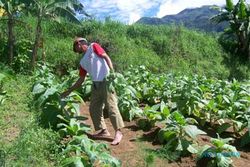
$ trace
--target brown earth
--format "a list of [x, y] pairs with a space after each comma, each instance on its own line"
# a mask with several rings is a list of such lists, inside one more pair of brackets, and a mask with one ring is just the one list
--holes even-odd
[[[122, 161], [122, 167], [141, 167], [146, 166], [169, 167], [196, 167], [195, 156], [183, 157], [179, 161], [175, 162], [168, 162], [168, 160], [156, 157], [154, 157], [152, 164], [147, 164], [146, 159], [150, 153], [150, 152], [146, 150], [155, 150], [161, 146], [154, 143], [155, 129], [154, 129], [149, 132], [144, 132], [138, 128], [135, 121], [127, 122], [125, 120], [125, 127], [122, 131], [123, 135], [123, 138], [120, 144], [116, 146], [112, 146], [110, 143], [113, 141], [114, 131], [112, 125], [109, 119], [105, 119], [106, 124], [109, 131], [112, 137], [98, 140], [107, 144], [108, 144], [112, 155]], [[249, 150], [241, 150], [237, 148], [241, 156], [240, 158], [233, 158], [233, 163], [235, 167], [249, 166], [250, 162], [250, 157]], [[87, 102], [81, 105], [81, 115], [85, 116], [89, 119], [84, 122], [89, 125], [94, 129], [89, 113], [89, 103]], [[210, 136], [200, 136], [198, 139], [199, 145], [203, 145], [208, 144], [209, 146]]]
[[14, 123], [10, 122], [17, 116], [13, 115], [6, 115], [8, 116], [4, 116], [4, 121], [5, 119], [6, 123], [0, 127], [1, 133], [0, 138], [2, 135], [2, 143], [4, 140], [4, 143], [10, 143], [14, 141], [19, 135], [20, 131], [20, 129], [17, 124], [11, 125]]

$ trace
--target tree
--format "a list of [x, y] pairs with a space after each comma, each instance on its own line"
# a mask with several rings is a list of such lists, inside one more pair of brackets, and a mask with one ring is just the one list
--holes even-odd
[[3, 12], [4, 10], [4, 14], [7, 16], [8, 34], [8, 60], [9, 64], [12, 64], [14, 55], [14, 48], [15, 38], [13, 30], [15, 24], [16, 18], [22, 9], [23, 9], [24, 5], [21, 1], [17, 0], [0, 0], [0, 7]]
[[55, 20], [59, 20], [60, 17], [64, 17], [74, 22], [80, 23], [80, 22], [76, 16], [76, 12], [81, 12], [86, 15], [87, 15], [84, 11], [84, 6], [77, 0], [27, 0], [23, 2], [25, 2], [29, 8], [30, 12], [36, 16], [37, 18], [37, 22], [35, 35], [35, 39], [32, 51], [32, 66], [33, 70], [36, 64], [37, 54], [42, 35], [42, 20], [45, 18]]
[[248, 4], [247, 4], [245, 0], [239, 0], [237, 4], [235, 6], [232, 1], [233, 0], [226, 0], [226, 6], [222, 9], [220, 9], [221, 13], [211, 18], [214, 21], [219, 23], [224, 21], [228, 21], [230, 26], [229, 29], [226, 30], [224, 34], [229, 34], [235, 37], [236, 38], [231, 38], [231, 40], [235, 40], [237, 44], [237, 51], [248, 58], [250, 61], [250, 40], [249, 42], [250, 34], [250, 8]]

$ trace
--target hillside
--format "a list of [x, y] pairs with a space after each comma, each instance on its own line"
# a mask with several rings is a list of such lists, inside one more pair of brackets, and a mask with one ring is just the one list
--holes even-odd
[[186, 27], [188, 28], [192, 28], [201, 30], [209, 32], [222, 32], [227, 25], [228, 24], [224, 23], [216, 24], [211, 22], [210, 19], [212, 16], [216, 15], [220, 12], [212, 8], [212, 6], [203, 6], [199, 8], [187, 9], [186, 9], [175, 15], [167, 15], [161, 18], [157, 18], [143, 17], [135, 23], [147, 24], [151, 25], [172, 24], [177, 24], [177, 25], [181, 24]]
[[[79, 65], [80, 55], [75, 54], [72, 50], [72, 42], [75, 36], [81, 36], [87, 38], [89, 42], [99, 42], [104, 48], [110, 56], [117, 71], [123, 71], [132, 66], [144, 65], [155, 73], [163, 72], [166, 73], [181, 73], [187, 75], [197, 74], [222, 78], [232, 78], [243, 79], [249, 77], [249, 69], [248, 64], [243, 64], [231, 58], [229, 53], [225, 51], [218, 41], [218, 34], [210, 34], [188, 29], [182, 26], [174, 26], [162, 25], [156, 26], [136, 24], [132, 25], [125, 25], [121, 23], [110, 20], [104, 22], [100, 22], [93, 20], [87, 21], [83, 21], [81, 25], [74, 24], [63, 20], [60, 23], [44, 20], [42, 24], [44, 46], [39, 49], [38, 60], [40, 61], [45, 60], [53, 66], [57, 73], [61, 74], [65, 74], [69, 73], [70, 69], [77, 69]], [[13, 66], [16, 72], [24, 71], [25, 69], [29, 69], [29, 62], [31, 55], [32, 46], [36, 21], [34, 17], [24, 17], [20, 20], [30, 25], [31, 29], [25, 29], [21, 26], [17, 25], [15, 29], [16, 35], [16, 50], [19, 52], [15, 55]], [[3, 36], [0, 40], [0, 61], [7, 61], [7, 37]], [[7, 25], [1, 24], [0, 34], [4, 34], [4, 31]], [[41, 52], [45, 53], [44, 58]]]

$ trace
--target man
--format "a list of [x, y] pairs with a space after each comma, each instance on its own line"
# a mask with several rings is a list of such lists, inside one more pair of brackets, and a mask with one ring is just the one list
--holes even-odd
[[107, 83], [106, 78], [112, 75], [113, 69], [113, 65], [110, 58], [101, 46], [97, 43], [92, 43], [88, 45], [87, 39], [78, 37], [74, 40], [73, 47], [74, 52], [81, 54], [85, 53], [80, 62], [79, 76], [80, 76], [76, 83], [72, 85], [69, 89], [62, 94], [62, 97], [66, 97], [68, 95], [74, 90], [81, 86], [85, 79], [86, 75], [88, 72], [93, 82], [91, 95], [90, 108], [90, 112], [91, 118], [93, 122], [95, 130], [100, 132], [92, 136], [97, 137], [106, 137], [111, 136], [107, 129], [104, 121], [103, 112], [103, 108], [104, 104], [108, 110], [110, 119], [114, 129], [115, 129], [115, 135], [114, 139], [111, 144], [115, 145], [119, 144], [123, 136], [121, 132], [121, 128], [123, 128], [124, 124], [120, 113], [117, 104], [117, 100], [116, 95], [114, 91], [109, 91], [107, 87]]

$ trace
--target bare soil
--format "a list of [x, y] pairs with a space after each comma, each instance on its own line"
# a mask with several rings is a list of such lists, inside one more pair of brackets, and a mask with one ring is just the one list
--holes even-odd
[[10, 143], [12, 142], [18, 137], [20, 132], [20, 127], [19, 129], [18, 125], [14, 124], [13, 126], [10, 126], [11, 123], [11, 125], [14, 123], [10, 122], [13, 120], [11, 119], [15, 119], [15, 116], [13, 115], [6, 115], [8, 116], [4, 116], [4, 120], [6, 120], [6, 123], [0, 127], [0, 129], [2, 132], [2, 133], [0, 136], [1, 138], [1, 135], [3, 136], [2, 141], [4, 141], [4, 143]]

